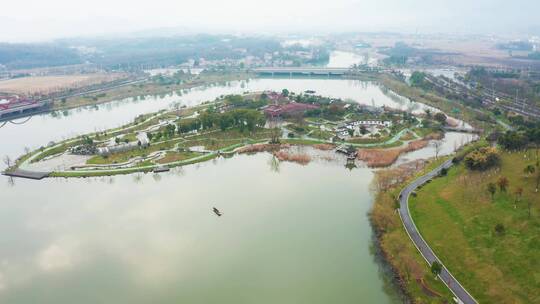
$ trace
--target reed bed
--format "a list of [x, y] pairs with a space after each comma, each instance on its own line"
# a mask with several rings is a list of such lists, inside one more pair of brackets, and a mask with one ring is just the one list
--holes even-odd
[[401, 154], [411, 152], [425, 147], [429, 144], [427, 140], [419, 140], [410, 142], [404, 147], [388, 149], [360, 149], [358, 152], [357, 159], [364, 161], [368, 167], [386, 167], [392, 165], [398, 158]]

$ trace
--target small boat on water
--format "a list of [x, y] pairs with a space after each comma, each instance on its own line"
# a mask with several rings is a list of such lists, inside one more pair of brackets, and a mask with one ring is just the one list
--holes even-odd
[[222, 214], [218, 209], [214, 207], [213, 210], [214, 213], [218, 216], [222, 216]]

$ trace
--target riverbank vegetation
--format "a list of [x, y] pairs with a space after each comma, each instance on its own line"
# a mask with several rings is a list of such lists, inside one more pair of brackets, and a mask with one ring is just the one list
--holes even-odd
[[358, 152], [357, 158], [363, 161], [370, 167], [386, 167], [392, 164], [397, 160], [399, 156], [405, 153], [411, 152], [425, 147], [429, 144], [427, 140], [418, 140], [410, 142], [406, 145], [402, 147], [385, 149], [360, 149]]

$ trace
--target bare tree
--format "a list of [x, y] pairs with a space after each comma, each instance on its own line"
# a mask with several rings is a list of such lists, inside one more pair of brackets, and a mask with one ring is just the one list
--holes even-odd
[[302, 126], [305, 125], [304, 114], [305, 113], [299, 112], [294, 112], [296, 113], [292, 113], [291, 116], [292, 120], [298, 125]]
[[442, 148], [442, 143], [443, 145], [442, 141], [438, 140], [435, 141], [434, 140], [432, 144], [435, 150], [435, 156], [437, 160], [440, 152], [441, 152]]
[[[9, 187], [13, 187], [15, 185], [15, 181], [13, 177], [9, 177], [7, 183]], [[530, 212], [529, 213], [530, 215]]]
[[279, 126], [279, 118], [276, 118], [272, 117], [268, 119], [268, 124], [267, 124], [270, 131], [271, 138], [270, 143], [275, 144], [279, 143], [280, 142], [281, 134], [281, 129]]
[[280, 169], [280, 161], [274, 156], [276, 155], [272, 155], [271, 159], [269, 161], [270, 168], [272, 172], [274, 172], [279, 173]]
[[6, 155], [3, 157], [3, 161], [4, 163], [8, 168], [11, 167], [12, 163], [12, 162], [11, 158], [7, 155]]

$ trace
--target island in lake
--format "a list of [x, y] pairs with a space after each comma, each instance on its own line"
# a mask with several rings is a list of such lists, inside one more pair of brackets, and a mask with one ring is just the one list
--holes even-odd
[[272, 152], [277, 159], [305, 164], [310, 162], [312, 156], [291, 147], [300, 146], [310, 146], [318, 150], [331, 151], [344, 155], [348, 167], [364, 164], [370, 167], [384, 167], [393, 164], [401, 154], [425, 148], [431, 140], [437, 158], [441, 146], [440, 141], [446, 129], [475, 132], [462, 122], [446, 116], [443, 112], [427, 107], [422, 112], [413, 112], [383, 107], [364, 105], [353, 101], [321, 96], [311, 90], [297, 93], [284, 89], [280, 92], [266, 91], [223, 96], [194, 107], [177, 106], [171, 109], [138, 116], [133, 122], [118, 128], [91, 133], [41, 147], [22, 156], [4, 172], [8, 175], [38, 179], [49, 177], [78, 177], [101, 176], [139, 172], [164, 172], [173, 167], [207, 161], [217, 157], [229, 157], [237, 153]]

